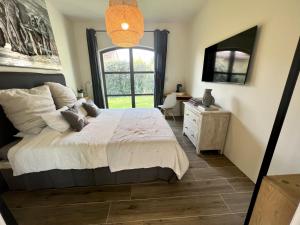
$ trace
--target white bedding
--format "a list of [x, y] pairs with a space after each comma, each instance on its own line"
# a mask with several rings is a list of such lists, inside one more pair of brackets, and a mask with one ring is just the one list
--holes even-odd
[[15, 176], [33, 172], [45, 171], [55, 169], [91, 169], [109, 166], [110, 170], [114, 172], [129, 169], [133, 169], [157, 167], [169, 168], [173, 170], [180, 180], [187, 170], [189, 165], [186, 155], [178, 143], [171, 129], [161, 114], [157, 109], [127, 109], [125, 110], [103, 110], [101, 114], [96, 118], [89, 118], [89, 124], [80, 132], [75, 132], [69, 131], [61, 133], [50, 128], [45, 128], [39, 135], [26, 137], [9, 151], [8, 158], [13, 170]]

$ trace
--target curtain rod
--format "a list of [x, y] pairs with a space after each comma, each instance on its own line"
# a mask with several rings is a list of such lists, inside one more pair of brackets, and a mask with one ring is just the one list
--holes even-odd
[[[101, 33], [105, 33], [108, 31], [104, 30], [95, 30], [96, 32]], [[148, 33], [152, 33], [155, 31], [153, 30], [146, 30], [143, 32]], [[169, 30], [168, 33], [170, 33]]]

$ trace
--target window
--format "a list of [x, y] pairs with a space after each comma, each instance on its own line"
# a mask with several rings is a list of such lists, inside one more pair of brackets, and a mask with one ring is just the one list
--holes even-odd
[[107, 108], [154, 108], [154, 51], [149, 48], [135, 47], [137, 48], [114, 48], [105, 50], [100, 52], [100, 56], [105, 95], [106, 103]]

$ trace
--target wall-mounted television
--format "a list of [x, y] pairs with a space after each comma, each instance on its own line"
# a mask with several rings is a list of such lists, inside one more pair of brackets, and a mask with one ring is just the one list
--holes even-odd
[[205, 53], [204, 62], [203, 68], [202, 81], [209, 82], [230, 83], [241, 84], [245, 84], [249, 70], [250, 65], [257, 31], [257, 26], [256, 26], [229, 38], [205, 49]]

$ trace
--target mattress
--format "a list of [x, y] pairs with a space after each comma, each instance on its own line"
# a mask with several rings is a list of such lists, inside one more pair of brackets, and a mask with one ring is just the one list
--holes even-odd
[[180, 180], [188, 169], [189, 163], [186, 155], [178, 143], [170, 127], [158, 109], [138, 109], [108, 110], [103, 110], [97, 118], [88, 118], [89, 124], [80, 132], [75, 132], [69, 131], [61, 133], [50, 128], [46, 127], [40, 134], [26, 137], [8, 151], [8, 158], [12, 168], [14, 176], [18, 176], [24, 174], [59, 169], [59, 170], [82, 169], [94, 169], [108, 166], [111, 172], [116, 172], [126, 170], [158, 167], [163, 168], [168, 168], [174, 171], [174, 172]]

